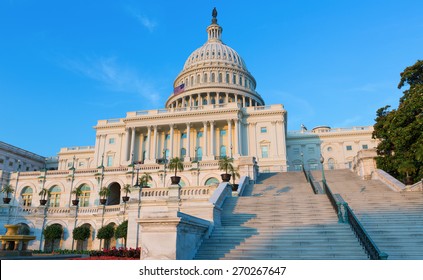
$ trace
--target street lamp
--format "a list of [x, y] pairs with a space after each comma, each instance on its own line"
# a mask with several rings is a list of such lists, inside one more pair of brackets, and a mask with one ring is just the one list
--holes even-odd
[[304, 165], [304, 155], [302, 151], [300, 155], [301, 155], [301, 166], [303, 170], [305, 170]]
[[324, 171], [324, 158], [321, 154], [320, 156], [320, 162], [322, 166], [322, 179], [323, 187], [326, 183], [326, 181]]
[[232, 159], [233, 157], [233, 147], [231, 143], [230, 148], [230, 153]]

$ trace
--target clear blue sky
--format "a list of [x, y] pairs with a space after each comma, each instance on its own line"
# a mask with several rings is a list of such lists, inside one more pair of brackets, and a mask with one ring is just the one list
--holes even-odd
[[289, 130], [297, 130], [303, 122], [309, 129], [318, 125], [328, 125], [334, 127], [348, 127], [356, 125], [373, 125], [377, 108], [389, 104], [395, 107], [402, 92], [396, 88], [399, 81], [399, 74], [404, 68], [423, 58], [423, 0], [334, 1], [227, 1], [219, 0], [186, 1], [138, 0], [116, 1], [87, 1], [1, 0], [0, 5], [0, 140], [45, 156], [55, 155], [61, 147], [95, 144], [95, 132], [93, 128], [99, 119], [124, 117], [128, 111], [161, 108], [172, 90], [173, 80], [181, 70], [187, 57], [207, 40], [206, 27], [210, 24], [212, 7], [217, 6], [219, 23], [223, 28], [223, 41], [241, 54], [257, 82], [257, 90], [268, 104], [283, 103], [288, 112]]

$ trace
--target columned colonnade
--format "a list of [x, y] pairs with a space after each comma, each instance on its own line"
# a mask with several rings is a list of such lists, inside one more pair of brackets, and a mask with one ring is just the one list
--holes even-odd
[[264, 105], [259, 101], [254, 98], [239, 94], [228, 93], [222, 92], [220, 93], [209, 92], [203, 93], [193, 94], [179, 98], [172, 102], [169, 106], [171, 108], [178, 108], [198, 106], [205, 105], [217, 104], [238, 103], [242, 105], [242, 107], [246, 107], [259, 106]]
[[[163, 159], [163, 150], [168, 158], [181, 157], [186, 161], [190, 161], [196, 156], [203, 160], [214, 160], [218, 156], [237, 156], [242, 155], [241, 131], [242, 127], [240, 119], [232, 119], [230, 120], [224, 120], [193, 122], [178, 123], [155, 125], [150, 125], [138, 127], [126, 127], [124, 135], [123, 150], [121, 163], [126, 164], [135, 161], [144, 161], [144, 163], [156, 163], [158, 159]], [[222, 145], [226, 154], [222, 154]], [[199, 155], [195, 152], [202, 153]]]

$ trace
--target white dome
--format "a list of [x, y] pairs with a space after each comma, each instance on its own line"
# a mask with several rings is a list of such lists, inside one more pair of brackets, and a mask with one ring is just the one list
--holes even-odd
[[199, 66], [205, 62], [211, 62], [215, 63], [218, 62], [230, 64], [240, 67], [243, 71], [248, 71], [244, 61], [238, 53], [230, 47], [225, 44], [219, 40], [220, 41], [209, 41], [199, 48], [192, 53], [185, 62], [183, 70], [187, 70], [193, 67]]

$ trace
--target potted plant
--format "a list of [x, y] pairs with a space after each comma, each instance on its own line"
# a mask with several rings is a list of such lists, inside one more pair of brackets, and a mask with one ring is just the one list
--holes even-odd
[[72, 191], [73, 192], [71, 193], [75, 195], [75, 199], [73, 201], [72, 199], [72, 204], [75, 206], [79, 204], [79, 197], [82, 193], [82, 191], [80, 187], [76, 188]]
[[9, 198], [9, 194], [15, 193], [14, 192], [14, 188], [9, 184], [5, 185], [4, 185], [3, 189], [0, 191], [3, 193], [5, 193], [6, 197], [3, 198], [3, 202], [8, 205], [11, 200], [11, 198]]
[[170, 161], [169, 167], [170, 171], [175, 171], [175, 175], [170, 177], [172, 178], [171, 179], [172, 185], [176, 185], [179, 184], [181, 177], [177, 176], [177, 171], [184, 171], [183, 162], [179, 157], [174, 157], [176, 158], [172, 158]]
[[229, 182], [231, 178], [231, 174], [227, 172], [232, 169], [233, 169], [233, 158], [229, 158], [225, 156], [225, 157], [220, 158], [219, 163], [219, 169], [226, 172], [223, 174], [221, 174], [222, 181], [225, 182]]
[[110, 194], [110, 189], [106, 187], [102, 187], [99, 192], [100, 200], [100, 204], [105, 205], [107, 201], [107, 198]]
[[417, 170], [415, 166], [412, 162], [408, 161], [404, 161], [399, 165], [398, 170], [398, 172], [405, 175], [404, 181], [405, 185], [409, 185], [413, 184], [413, 180], [411, 176], [410, 175], [414, 173]]
[[230, 168], [230, 174], [232, 178], [233, 182], [232, 187], [232, 191], [237, 191], [238, 187], [238, 184], [235, 184], [235, 180], [238, 178], [240, 178], [240, 175], [237, 168], [236, 170], [232, 165]]
[[44, 206], [45, 204], [46, 206], [47, 200], [46, 198], [50, 195], [50, 191], [48, 189], [44, 188], [39, 192], [39, 194], [41, 197], [40, 201], [40, 205]]
[[123, 203], [124, 202], [125, 202], [129, 201], [129, 197], [128, 194], [131, 193], [131, 188], [130, 190], [131, 186], [129, 184], [125, 184], [127, 185], [124, 185], [123, 189], [125, 192], [125, 196], [122, 196]]
[[149, 181], [152, 181], [151, 173], [149, 173], [145, 172], [140, 178], [141, 186], [141, 188], [151, 188], [148, 185]]

